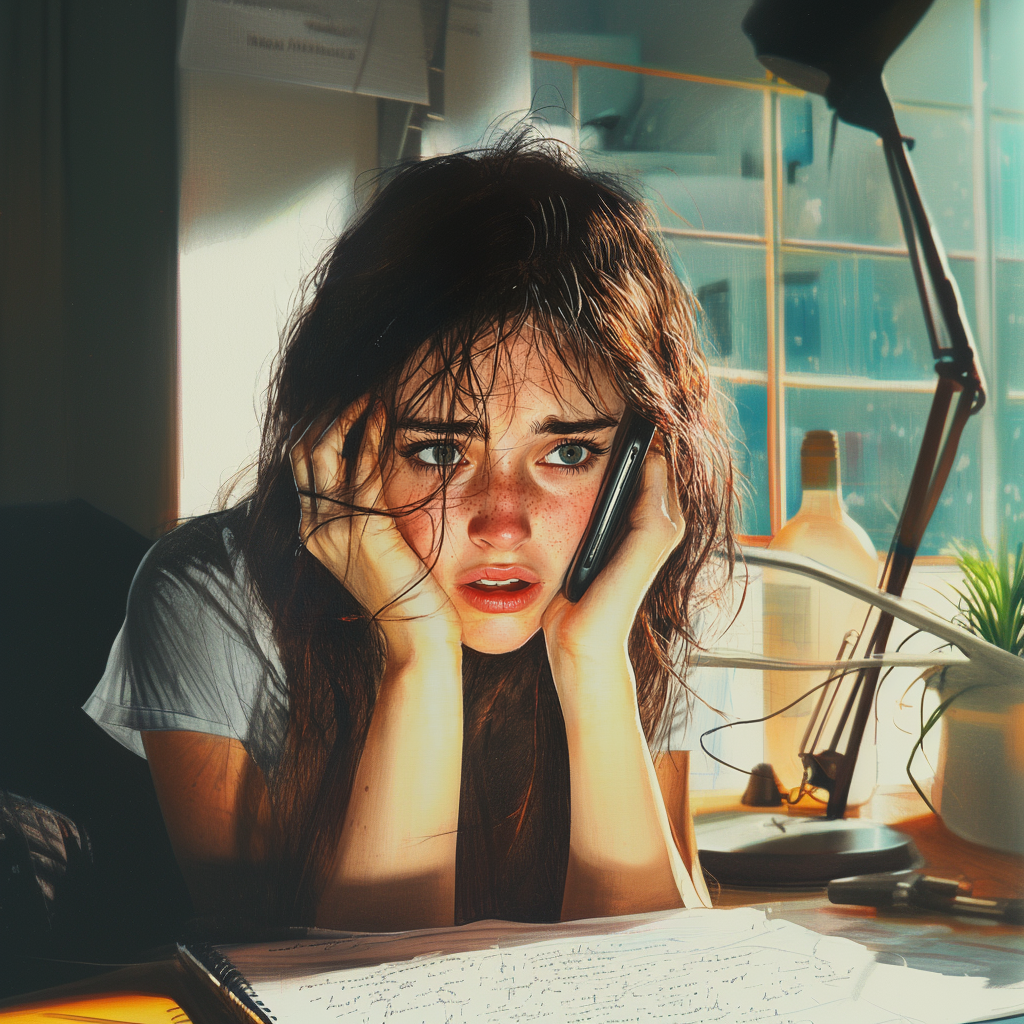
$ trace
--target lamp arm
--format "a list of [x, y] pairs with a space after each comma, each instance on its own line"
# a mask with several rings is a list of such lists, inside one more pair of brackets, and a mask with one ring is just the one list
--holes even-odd
[[907, 147], [893, 118], [879, 131], [898, 207], [931, 344], [937, 375], [952, 379], [972, 391], [974, 398], [972, 413], [979, 411], [985, 402], [986, 390], [984, 375], [975, 355], [974, 340], [956, 281], [949, 268], [944, 246], [934, 229], [919, 189]]
[[970, 659], [960, 652], [910, 654], [886, 653], [877, 658], [859, 658], [847, 660], [821, 661], [795, 661], [726, 649], [712, 649], [704, 651], [694, 651], [687, 657], [687, 664], [692, 667], [721, 667], [776, 671], [832, 672], [836, 669], [855, 669], [881, 667], [899, 667], [922, 668], [956, 666], [969, 664]]
[[[971, 333], [941, 245], [921, 197], [891, 103], [879, 75], [866, 79], [861, 99], [874, 116], [862, 126], [873, 128], [882, 140], [929, 333], [939, 380], [911, 484], [890, 550], [883, 579], [884, 590], [895, 596], [901, 595], [920, 543], [953, 464], [960, 436], [969, 416], [980, 409], [985, 401], [984, 379], [974, 352]], [[852, 711], [846, 752], [835, 759], [827, 813], [828, 818], [843, 817], [860, 745], [879, 683], [878, 668], [861, 669], [836, 729], [836, 744]], [[950, 640], [976, 660], [1016, 675], [1000, 652], [977, 638]], [[888, 642], [894, 612], [882, 609], [865, 653], [869, 656], [881, 654]], [[952, 423], [946, 426], [955, 391], [959, 393]], [[944, 622], [940, 636], [948, 636]]]
[[[993, 667], [1014, 675], [1024, 674], [1024, 660], [991, 644], [920, 606], [894, 595], [883, 592], [860, 583], [813, 560], [799, 555], [766, 549], [744, 549], [743, 556], [745, 562], [750, 565], [792, 572], [815, 580], [863, 601], [951, 644], [972, 660], [991, 663]], [[869, 657], [867, 668], [884, 664], [878, 657]]]

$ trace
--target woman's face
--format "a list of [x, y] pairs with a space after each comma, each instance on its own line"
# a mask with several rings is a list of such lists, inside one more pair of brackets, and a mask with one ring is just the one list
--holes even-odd
[[385, 475], [384, 498], [389, 509], [420, 503], [439, 488], [442, 466], [452, 466], [443, 513], [441, 496], [431, 499], [422, 510], [396, 518], [398, 528], [453, 603], [461, 618], [463, 644], [483, 653], [503, 653], [519, 648], [540, 628], [543, 613], [559, 590], [587, 523], [606, 467], [609, 447], [625, 405], [605, 376], [594, 373], [597, 406], [584, 396], [564, 367], [546, 361], [531, 342], [522, 336], [506, 343], [511, 346], [495, 372], [493, 354], [486, 351], [477, 356], [479, 376], [486, 380], [494, 373], [494, 386], [486, 402], [486, 416], [456, 414], [454, 435], [444, 436], [449, 410], [438, 397], [419, 404], [413, 413], [403, 412], [403, 395], [411, 395], [426, 375], [425, 370], [410, 380], [399, 395], [395, 463]]

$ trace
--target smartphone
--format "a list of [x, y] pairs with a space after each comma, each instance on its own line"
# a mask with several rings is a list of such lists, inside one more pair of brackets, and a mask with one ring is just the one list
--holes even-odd
[[563, 594], [572, 603], [578, 602], [606, 562], [623, 524], [631, 509], [641, 474], [643, 462], [654, 435], [655, 426], [643, 417], [627, 410], [619, 423], [609, 456], [609, 464], [584, 535], [567, 572], [563, 586]]

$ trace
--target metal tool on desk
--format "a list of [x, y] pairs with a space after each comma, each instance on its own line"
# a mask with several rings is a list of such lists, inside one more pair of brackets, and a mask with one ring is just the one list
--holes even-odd
[[831, 903], [873, 907], [879, 909], [921, 909], [957, 915], [980, 916], [1010, 924], [1024, 924], [1024, 898], [980, 898], [972, 896], [970, 883], [935, 877], [915, 871], [904, 871], [855, 876], [831, 881], [826, 889]]

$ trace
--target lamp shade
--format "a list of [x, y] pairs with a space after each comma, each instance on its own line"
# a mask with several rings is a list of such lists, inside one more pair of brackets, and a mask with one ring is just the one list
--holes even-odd
[[755, 0], [741, 26], [754, 45], [756, 57], [771, 73], [798, 87], [823, 96], [842, 119], [875, 130], [879, 112], [867, 99], [874, 90], [865, 88], [865, 83], [878, 81], [887, 60], [924, 14], [933, 0], [832, 0]]

